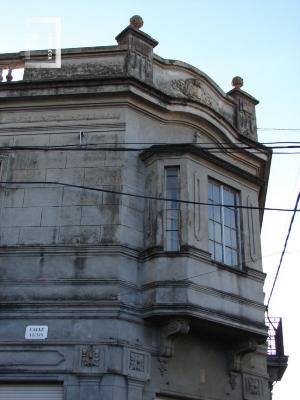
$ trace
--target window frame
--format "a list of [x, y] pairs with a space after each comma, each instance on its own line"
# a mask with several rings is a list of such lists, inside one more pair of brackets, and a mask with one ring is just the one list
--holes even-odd
[[[211, 258], [214, 262], [219, 263], [228, 267], [241, 270], [243, 265], [242, 238], [242, 216], [239, 208], [234, 207], [240, 205], [241, 201], [241, 191], [231, 186], [212, 177], [208, 177], [208, 247]], [[210, 195], [211, 190], [213, 190], [213, 186], [218, 187], [220, 194], [219, 200], [220, 202], [220, 222], [210, 217], [216, 213], [209, 207], [211, 207], [209, 203], [213, 202], [218, 205]], [[213, 239], [211, 236], [211, 223], [221, 225], [221, 241], [216, 240], [215, 229], [215, 225], [213, 225]], [[211, 252], [211, 243], [222, 247], [222, 258], [216, 256], [214, 247], [214, 253]], [[225, 207], [227, 203], [224, 199], [224, 191], [232, 194], [234, 199], [233, 204], [229, 204], [229, 207]], [[230, 226], [226, 220], [228, 218], [228, 213], [230, 216]], [[234, 216], [234, 224], [232, 224], [232, 211]], [[230, 234], [230, 241], [228, 241], [228, 231]], [[236, 257], [236, 262], [233, 262], [234, 254]], [[230, 262], [227, 258], [230, 251]], [[226, 210], [229, 210], [226, 218], [225, 215]], [[233, 231], [235, 232], [235, 237], [231, 236]], [[235, 240], [236, 245], [232, 244]], [[213, 208], [218, 208], [217, 206], [213, 206]], [[210, 189], [210, 185], [212, 185], [212, 189]]]
[[[180, 251], [180, 203], [176, 202], [172, 205], [170, 201], [165, 201], [164, 210], [164, 250], [170, 252], [176, 252]], [[168, 184], [168, 171], [176, 170], [177, 174], [177, 185], [176, 189], [176, 194], [174, 198], [177, 201], [180, 197], [180, 165], [164, 165], [164, 192], [165, 198], [172, 198], [173, 194], [170, 193], [168, 186], [170, 182]], [[168, 214], [171, 214], [171, 219], [168, 218]], [[171, 228], [168, 227], [171, 220]], [[173, 222], [175, 224], [172, 226]]]

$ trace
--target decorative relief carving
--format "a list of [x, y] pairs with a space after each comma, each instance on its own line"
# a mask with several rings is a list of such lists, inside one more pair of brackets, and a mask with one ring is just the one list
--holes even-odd
[[237, 345], [229, 351], [228, 355], [229, 357], [229, 373], [233, 371], [238, 372], [240, 372], [242, 359], [244, 355], [255, 352], [257, 348], [257, 343], [254, 338], [253, 340], [252, 338], [248, 340]]
[[169, 357], [173, 355], [174, 349], [174, 340], [177, 336], [182, 335], [188, 334], [190, 328], [189, 321], [182, 318], [172, 320], [161, 328], [161, 346], [160, 351], [163, 356]]
[[257, 139], [256, 126], [256, 122], [254, 106], [250, 102], [245, 99], [238, 98], [237, 111], [237, 128], [241, 134], [245, 135], [245, 136], [255, 140]]
[[185, 80], [181, 79], [171, 81], [171, 85], [173, 89], [178, 91], [187, 97], [196, 100], [209, 107], [216, 111], [220, 111], [216, 100], [212, 98], [212, 97], [207, 91], [203, 84], [200, 80], [194, 78], [190, 78]]
[[263, 399], [264, 397], [264, 388], [263, 381], [260, 377], [252, 375], [247, 374], [243, 374], [243, 386], [244, 396], [245, 400], [252, 400]]
[[230, 372], [229, 377], [229, 383], [230, 385], [232, 390], [234, 390], [236, 388], [237, 382], [237, 374], [236, 374], [232, 372]]
[[146, 352], [134, 349], [124, 348], [124, 359], [123, 363], [124, 367], [124, 374], [132, 378], [140, 380], [145, 380], [149, 379], [150, 375], [150, 355]]
[[81, 366], [86, 367], [99, 367], [100, 357], [100, 353], [99, 349], [93, 349], [95, 348], [91, 345], [89, 345], [87, 346], [82, 348], [81, 351]]
[[167, 371], [167, 365], [166, 367], [167, 361], [168, 360], [164, 357], [158, 357], [158, 369], [160, 373], [161, 376], [164, 376], [166, 371]]
[[[57, 121], [89, 120], [97, 120], [116, 119], [120, 119], [121, 115], [118, 113], [109, 111], [105, 112], [99, 112], [99, 110], [80, 110], [72, 109], [74, 110], [62, 109], [64, 110], [59, 112], [46, 110], [37, 111], [29, 113], [18, 113], [17, 120], [18, 123], [27, 122]], [[1, 116], [1, 123], [8, 123], [15, 122], [15, 115], [12, 113], [7, 113]]]
[[246, 381], [246, 390], [249, 394], [256, 395], [260, 395], [261, 393], [260, 386], [260, 382], [258, 378], [253, 378], [249, 377]]
[[125, 69], [127, 74], [135, 76], [143, 81], [152, 80], [153, 73], [152, 58], [152, 48], [144, 43], [131, 39], [129, 47], [125, 60]]
[[81, 78], [85, 76], [88, 77], [95, 77], [95, 78], [107, 76], [121, 76], [124, 72], [123, 68], [121, 64], [113, 64], [111, 63], [105, 64], [87, 63], [85, 64], [66, 64], [59, 68], [31, 68], [25, 69], [24, 74], [24, 80], [30, 80], [63, 79], [72, 79]]
[[130, 351], [129, 358], [129, 370], [133, 371], [144, 372], [145, 370], [145, 355], [143, 354], [132, 351]]

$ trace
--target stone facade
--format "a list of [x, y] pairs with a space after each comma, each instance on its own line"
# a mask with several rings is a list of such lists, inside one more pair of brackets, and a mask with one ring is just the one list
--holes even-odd
[[[1, 208], [0, 239], [1, 303], [0, 348], [1, 382], [24, 383], [56, 382], [63, 384], [64, 400], [144, 400], [163, 399], [266, 400], [270, 398], [266, 360], [263, 283], [265, 277], [261, 266], [260, 233], [262, 213], [254, 208], [264, 206], [271, 154], [269, 150], [257, 142], [255, 115], [256, 100], [238, 87], [226, 94], [204, 73], [184, 62], [165, 60], [152, 53], [157, 41], [131, 24], [117, 36], [118, 46], [62, 50], [62, 69], [25, 68], [24, 81], [0, 83], [0, 146], [1, 177], [0, 200]], [[209, 246], [209, 181], [217, 182], [235, 192], [241, 206], [238, 213], [238, 264], [233, 266], [213, 259]], [[179, 199], [190, 201], [177, 207], [179, 248], [175, 251], [166, 247], [168, 225], [165, 170], [176, 167], [179, 172]], [[0, 56], [0, 63], [8, 64], [10, 60], [23, 60], [24, 54]], [[32, 61], [43, 60], [43, 51], [32, 51]], [[24, 337], [29, 328], [33, 336]]]

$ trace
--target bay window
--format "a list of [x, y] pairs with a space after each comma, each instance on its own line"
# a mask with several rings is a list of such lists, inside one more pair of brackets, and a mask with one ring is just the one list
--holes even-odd
[[209, 234], [209, 251], [213, 260], [231, 266], [236, 267], [240, 265], [240, 223], [239, 210], [234, 206], [239, 205], [239, 192], [225, 185], [209, 179], [208, 186], [208, 212]]

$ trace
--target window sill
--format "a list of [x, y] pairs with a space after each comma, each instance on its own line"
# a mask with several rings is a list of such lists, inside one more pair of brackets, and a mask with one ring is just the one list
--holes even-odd
[[248, 276], [248, 274], [246, 270], [244, 269], [240, 269], [242, 268], [238, 266], [236, 267], [222, 263], [223, 262], [214, 261], [216, 260], [211, 259], [211, 263], [219, 268], [227, 271], [230, 272], [243, 276]]

